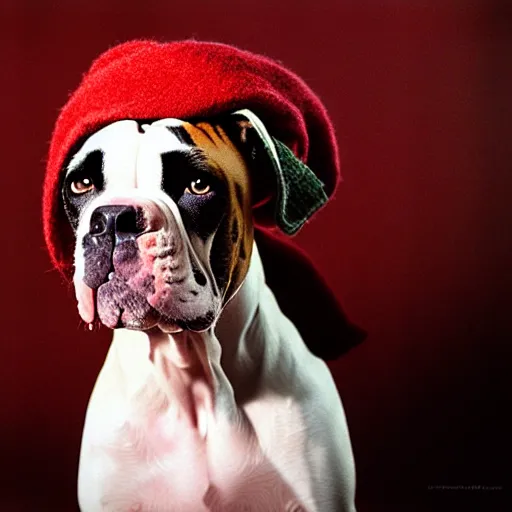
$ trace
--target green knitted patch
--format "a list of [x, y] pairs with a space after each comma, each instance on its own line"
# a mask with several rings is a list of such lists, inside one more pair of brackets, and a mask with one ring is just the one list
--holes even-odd
[[278, 140], [270, 136], [261, 120], [251, 111], [247, 109], [242, 109], [233, 114], [246, 117], [258, 134], [268, 156], [276, 177], [276, 187], [277, 191], [275, 217], [277, 226], [287, 235], [294, 235], [314, 213], [327, 202], [328, 198], [323, 188], [323, 184], [317, 177], [312, 170], [299, 160], [287, 146]]
[[276, 209], [275, 213], [277, 226], [286, 234], [291, 235], [295, 234], [313, 214], [327, 202], [328, 198], [324, 190], [323, 185], [311, 169], [299, 160], [288, 147], [276, 139], [272, 138], [276, 149], [280, 165], [273, 165], [278, 179]]

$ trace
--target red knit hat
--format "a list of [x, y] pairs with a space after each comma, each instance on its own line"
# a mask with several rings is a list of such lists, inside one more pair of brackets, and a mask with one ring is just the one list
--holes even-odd
[[73, 247], [72, 238], [59, 197], [61, 173], [72, 148], [86, 137], [109, 123], [124, 119], [188, 118], [210, 116], [240, 109], [250, 109], [262, 120], [269, 133], [288, 147], [299, 159], [310, 167], [323, 183], [325, 193], [329, 196], [333, 193], [339, 179], [339, 160], [333, 129], [323, 105], [307, 85], [297, 76], [272, 60], [224, 44], [190, 41], [163, 44], [152, 41], [134, 41], [119, 45], [102, 54], [92, 65], [58, 117], [51, 142], [44, 186], [43, 205], [44, 235], [53, 264], [67, 276], [71, 271]]

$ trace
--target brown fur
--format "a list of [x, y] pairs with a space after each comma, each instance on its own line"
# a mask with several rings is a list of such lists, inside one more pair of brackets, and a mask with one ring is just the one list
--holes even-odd
[[[223, 180], [229, 189], [229, 196], [228, 210], [215, 236], [224, 239], [214, 241], [214, 247], [219, 243], [224, 247], [230, 247], [228, 267], [228, 278], [224, 291], [224, 300], [229, 300], [241, 284], [248, 271], [253, 243], [253, 228], [251, 206], [251, 191], [249, 171], [244, 159], [234, 142], [230, 139], [223, 128], [218, 124], [213, 125], [202, 121], [196, 125], [189, 123], [183, 124], [196, 146], [202, 150], [207, 158], [209, 166], [215, 176]], [[240, 132], [241, 139], [245, 138], [246, 125]]]

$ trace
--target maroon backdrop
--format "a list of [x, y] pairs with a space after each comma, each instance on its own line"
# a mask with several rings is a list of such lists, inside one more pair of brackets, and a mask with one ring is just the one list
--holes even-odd
[[[461, 509], [462, 502], [482, 503], [477, 510], [504, 510], [508, 484], [504, 419], [510, 404], [508, 373], [511, 336], [510, 308], [512, 231], [508, 223], [512, 183], [510, 140], [512, 27], [507, 1], [309, 1], [203, 2], [78, 0], [66, 2], [0, 1], [0, 78], [2, 164], [0, 188], [2, 211], [0, 370], [0, 511], [76, 511], [75, 487], [80, 436], [86, 403], [109, 343], [109, 332], [89, 333], [80, 328], [72, 292], [50, 268], [41, 235], [40, 196], [48, 141], [57, 113], [93, 58], [112, 44], [140, 36], [166, 40], [193, 37], [230, 43], [277, 58], [301, 75], [324, 101], [337, 128], [345, 180], [335, 200], [296, 238], [320, 266], [352, 319], [369, 330], [368, 340], [332, 366], [347, 413], [357, 463], [359, 512]], [[440, 489], [440, 485], [500, 486], [496, 489]]]

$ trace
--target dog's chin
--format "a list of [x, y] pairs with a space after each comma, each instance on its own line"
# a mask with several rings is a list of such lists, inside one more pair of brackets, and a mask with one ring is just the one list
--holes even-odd
[[[158, 329], [166, 333], [176, 333], [186, 330], [201, 332], [206, 330], [213, 324], [215, 316], [211, 310], [198, 307], [187, 308], [179, 300], [180, 294], [173, 298], [169, 298], [165, 304], [159, 301], [152, 306], [147, 299], [147, 286], [134, 288], [126, 281], [116, 273], [112, 273], [108, 281], [104, 283], [95, 291], [90, 288], [80, 279], [75, 281], [79, 312], [85, 322], [90, 323], [97, 318], [106, 328], [115, 329], [125, 328], [131, 330], [148, 331], [154, 329]], [[172, 317], [167, 312], [174, 312]]]
[[135, 318], [129, 315], [127, 316], [124, 310], [118, 316], [117, 325], [107, 324], [100, 319], [101, 323], [110, 329], [126, 329], [138, 331], [153, 331], [158, 330], [167, 334], [176, 334], [184, 331], [203, 332], [212, 326], [212, 322], [207, 322], [202, 318], [178, 320], [171, 320], [161, 315], [156, 321], [154, 316], [150, 315], [140, 318]]
[[140, 331], [153, 331], [158, 330], [170, 334], [181, 333], [184, 329], [171, 320], [161, 317], [155, 321], [153, 317], [137, 318], [130, 318], [126, 320], [123, 319], [123, 315], [120, 315], [117, 325], [112, 329], [126, 329]]

